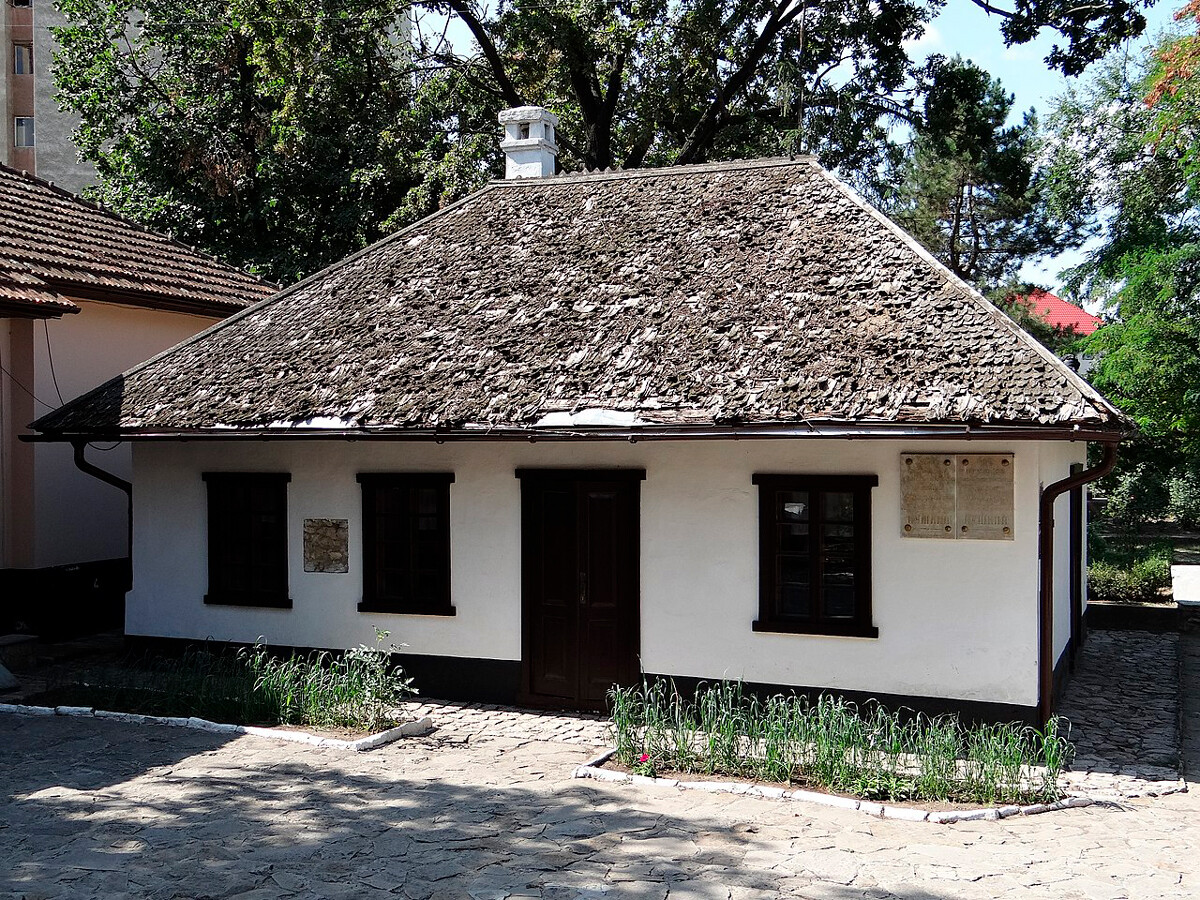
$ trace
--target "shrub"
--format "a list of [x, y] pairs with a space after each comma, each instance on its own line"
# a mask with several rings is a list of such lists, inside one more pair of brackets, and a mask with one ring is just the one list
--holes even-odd
[[683, 698], [671, 682], [659, 679], [628, 688], [614, 687], [609, 693], [617, 761], [639, 772], [678, 771], [814, 784], [876, 800], [958, 800], [990, 803], [1047, 801], [1059, 798], [1058, 777], [1074, 752], [1055, 719], [1042, 731], [1016, 724], [965, 726], [954, 716], [899, 715], [873, 703], [864, 710], [840, 698], [822, 694], [815, 702], [796, 695], [776, 695], [764, 700], [744, 694], [741, 683], [724, 681], [699, 686], [692, 700]]
[[1168, 511], [1180, 527], [1191, 530], [1200, 529], [1200, 467], [1180, 473], [1168, 481], [1169, 504]]
[[1097, 549], [1088, 569], [1088, 600], [1125, 603], [1162, 603], [1167, 599], [1163, 592], [1171, 587], [1171, 544], [1164, 542], [1157, 542], [1148, 546], [1135, 544]]
[[1131, 470], [1119, 472], [1108, 480], [1103, 516], [1115, 525], [1125, 528], [1161, 518], [1168, 508], [1169, 498], [1167, 486], [1157, 472], [1142, 462]]

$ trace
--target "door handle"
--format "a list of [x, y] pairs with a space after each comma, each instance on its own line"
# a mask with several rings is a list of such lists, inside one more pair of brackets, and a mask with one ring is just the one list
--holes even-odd
[[588, 578], [586, 572], [579, 572], [579, 602], [581, 606], [585, 606], [587, 603], [588, 587]]

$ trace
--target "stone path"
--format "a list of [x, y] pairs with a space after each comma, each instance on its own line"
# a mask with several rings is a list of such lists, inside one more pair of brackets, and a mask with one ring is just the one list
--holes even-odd
[[[1194, 849], [1200, 834], [1200, 791], [1131, 800], [1037, 817], [939, 827], [873, 819], [848, 811], [670, 789], [645, 790], [570, 779], [571, 768], [587, 758], [597, 721], [586, 719], [580, 732], [565, 718], [461, 705], [443, 713], [443, 727], [432, 737], [408, 741], [366, 755], [159, 727], [130, 728], [98, 720], [0, 716], [0, 897], [49, 898], [492, 898], [777, 898], [911, 900], [1184, 898], [1200, 896], [1200, 862]], [[1185, 692], [1184, 764], [1200, 769], [1200, 638], [1187, 634], [1179, 643]], [[1154, 731], [1140, 743], [1131, 736], [1105, 738], [1115, 754], [1151, 748], [1163, 735]], [[1115, 643], [1130, 652], [1162, 649], [1135, 640]], [[1097, 721], [1080, 730], [1122, 731]], [[537, 739], [539, 722], [556, 740]]]

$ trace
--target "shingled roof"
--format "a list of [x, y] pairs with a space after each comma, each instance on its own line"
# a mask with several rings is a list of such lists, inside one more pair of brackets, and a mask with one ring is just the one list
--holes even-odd
[[101, 300], [212, 315], [226, 316], [276, 292], [278, 287], [162, 236], [144, 229], [51, 184], [0, 165], [0, 315], [51, 317], [80, 311], [72, 298]]
[[776, 428], [782, 433], [811, 433], [826, 426], [1021, 426], [1039, 429], [1120, 431], [1121, 415], [1063, 364], [809, 157], [498, 182], [179, 345], [38, 421], [35, 428], [57, 435], [295, 434], [492, 435], [562, 432]]

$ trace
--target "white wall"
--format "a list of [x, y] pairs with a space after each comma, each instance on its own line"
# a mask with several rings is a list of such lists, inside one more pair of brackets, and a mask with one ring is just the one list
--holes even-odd
[[[1070, 491], [1057, 497], [1054, 506], [1054, 663], [1069, 644], [1070, 636], [1071, 599], [1070, 516]], [[1041, 453], [1040, 480], [1044, 488], [1070, 475], [1070, 466], [1075, 463], [1083, 463], [1086, 467], [1086, 444], [1064, 442], [1046, 444]], [[1086, 539], [1084, 559], [1086, 565]], [[1083, 586], [1086, 594], [1086, 578]]]
[[[70, 400], [214, 323], [214, 318], [77, 300], [82, 312], [58, 320], [33, 322], [36, 396], [48, 403]], [[35, 484], [34, 566], [41, 567], [121, 557], [127, 553], [126, 498], [123, 492], [79, 471], [74, 465], [71, 446], [57, 443], [36, 445]], [[105, 452], [89, 446], [87, 456], [91, 462], [128, 480], [132, 472], [130, 446], [122, 445]], [[38, 416], [48, 411], [39, 404]]]
[[[1037, 698], [1037, 497], [1041, 473], [1066, 467], [1067, 451], [1049, 444], [800, 440], [615, 444], [257, 442], [138, 444], [135, 449], [135, 582], [127, 604], [127, 634], [164, 636], [333, 647], [373, 642], [373, 626], [386, 627], [414, 653], [512, 660], [520, 659], [520, 484], [513, 471], [520, 466], [643, 467], [641, 652], [645, 671], [701, 677], [740, 677], [753, 681], [1032, 705]], [[817, 472], [879, 475], [873, 494], [873, 609], [878, 639], [754, 633], [750, 627], [757, 614], [757, 489], [750, 481], [755, 472]], [[448, 618], [356, 612], [362, 584], [359, 471], [452, 471], [452, 597], [458, 616]], [[290, 611], [206, 606], [206, 493], [200, 474], [209, 471], [289, 471]], [[903, 451], [1014, 452], [1016, 504], [1013, 541], [938, 541], [901, 538], [899, 458]], [[350, 523], [350, 574], [305, 574], [300, 556], [302, 520], [307, 517], [347, 518]]]

